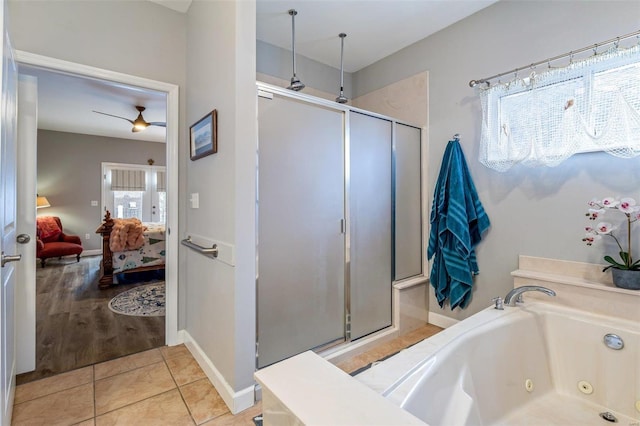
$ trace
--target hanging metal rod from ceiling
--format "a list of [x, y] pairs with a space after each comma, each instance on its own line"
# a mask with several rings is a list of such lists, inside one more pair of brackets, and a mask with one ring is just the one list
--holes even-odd
[[620, 36], [598, 43], [576, 50], [571, 51], [563, 54], [548, 58], [544, 60], [532, 63], [528, 65], [504, 72], [488, 77], [482, 79], [472, 80], [469, 81], [469, 86], [474, 87], [480, 84], [485, 84], [490, 85], [490, 80], [506, 75], [512, 74], [516, 74], [520, 71], [527, 69], [532, 69], [539, 65], [546, 64], [550, 65], [551, 62], [560, 59], [568, 57], [572, 58], [575, 55], [592, 49], [596, 55], [597, 53], [597, 49], [603, 46], [614, 43], [617, 48], [618, 43], [622, 40], [637, 36], [640, 42], [640, 30], [628, 34]]

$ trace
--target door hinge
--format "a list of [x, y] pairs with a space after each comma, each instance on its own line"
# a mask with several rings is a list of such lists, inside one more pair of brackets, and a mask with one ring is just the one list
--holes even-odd
[[342, 234], [346, 234], [346, 222], [344, 218], [340, 220], [341, 235]]
[[259, 352], [258, 347], [259, 349], [259, 344], [256, 340], [255, 349], [255, 356], [257, 361], [259, 357]]

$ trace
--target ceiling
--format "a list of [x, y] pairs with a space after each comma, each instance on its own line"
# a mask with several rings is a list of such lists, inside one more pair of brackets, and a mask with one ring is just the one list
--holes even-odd
[[143, 118], [148, 122], [166, 122], [166, 97], [165, 93], [123, 85], [106, 81], [80, 77], [22, 65], [19, 70], [20, 74], [32, 75], [38, 78], [38, 129], [113, 137], [117, 138], [158, 142], [165, 142], [166, 131], [164, 127], [150, 126], [142, 132], [133, 133], [131, 123], [121, 119], [94, 113], [94, 110], [135, 120], [139, 111], [135, 110], [136, 105], [144, 106]]
[[[296, 49], [299, 54], [336, 68], [340, 67], [340, 32], [345, 32], [345, 70], [349, 72], [357, 71], [494, 3], [499, 0], [257, 0], [256, 32], [259, 40], [287, 49], [291, 49], [291, 18], [288, 9], [296, 9]], [[131, 124], [124, 120], [94, 113], [94, 110], [135, 120], [137, 114], [136, 105], [147, 107], [143, 114], [145, 121], [166, 121], [166, 97], [163, 93], [29, 67], [21, 66], [20, 73], [38, 76], [38, 121], [40, 129], [159, 142], [165, 142], [165, 128], [151, 126], [142, 132], [131, 133]], [[185, 14], [191, 4], [191, 0], [149, 0]]]
[[296, 38], [296, 53], [336, 68], [340, 68], [340, 39], [337, 35], [342, 32], [346, 33], [344, 52], [344, 69], [348, 72], [355, 72], [432, 34], [498, 1], [496, 0], [289, 0], [257, 0], [257, 39], [290, 50], [292, 42], [291, 16], [287, 13], [289, 9], [294, 9], [299, 13], [295, 16]]

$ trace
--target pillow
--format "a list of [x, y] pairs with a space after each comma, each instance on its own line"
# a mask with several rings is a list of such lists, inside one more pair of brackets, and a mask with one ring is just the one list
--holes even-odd
[[51, 216], [41, 216], [37, 218], [37, 223], [38, 237], [44, 242], [49, 242], [57, 240], [62, 232], [55, 218]]

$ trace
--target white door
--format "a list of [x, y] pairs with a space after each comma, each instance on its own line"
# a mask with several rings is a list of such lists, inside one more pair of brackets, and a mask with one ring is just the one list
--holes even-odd
[[36, 214], [36, 206], [34, 201], [36, 196], [37, 158], [37, 78], [29, 75], [20, 75], [18, 89], [18, 131], [17, 164], [21, 165], [17, 169], [17, 226], [18, 254], [22, 254], [22, 261], [16, 265], [16, 278], [20, 284], [16, 289], [16, 310], [15, 314], [16, 336], [16, 364], [17, 374], [35, 370], [36, 346], [36, 228], [35, 220]]
[[16, 252], [16, 155], [17, 111], [17, 73], [4, 23], [6, 3], [4, 0], [0, 0], [2, 15], [0, 33], [2, 37], [2, 80], [0, 107], [0, 249], [2, 256], [0, 272], [0, 416], [1, 425], [10, 425], [15, 385], [15, 344], [14, 321], [14, 290], [16, 278], [15, 274], [16, 270], [13, 261], [20, 259]]

